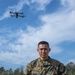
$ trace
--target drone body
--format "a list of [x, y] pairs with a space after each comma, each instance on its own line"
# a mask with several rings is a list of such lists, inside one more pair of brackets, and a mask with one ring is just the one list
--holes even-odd
[[9, 14], [10, 12], [10, 16], [18, 18], [19, 17], [25, 18], [23, 17], [25, 17], [23, 13], [24, 12], [11, 12], [10, 10]]

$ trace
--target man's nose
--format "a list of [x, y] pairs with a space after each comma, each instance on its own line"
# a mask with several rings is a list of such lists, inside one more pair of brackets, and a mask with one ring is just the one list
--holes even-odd
[[43, 49], [42, 52], [45, 52], [45, 49]]

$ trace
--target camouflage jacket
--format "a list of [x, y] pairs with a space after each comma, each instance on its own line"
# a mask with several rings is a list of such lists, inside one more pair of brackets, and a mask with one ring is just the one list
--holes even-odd
[[63, 64], [56, 60], [49, 57], [48, 60], [42, 61], [44, 60], [40, 60], [40, 58], [37, 59], [30, 62], [27, 66], [27, 67], [24, 72], [25, 75], [66, 75], [65, 72], [66, 74], [65, 67]]

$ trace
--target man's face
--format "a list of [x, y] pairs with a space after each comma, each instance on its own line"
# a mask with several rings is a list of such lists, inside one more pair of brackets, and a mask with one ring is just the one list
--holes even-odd
[[37, 50], [39, 54], [41, 59], [44, 60], [46, 60], [48, 57], [48, 55], [50, 51], [50, 49], [47, 44], [39, 44], [38, 49]]

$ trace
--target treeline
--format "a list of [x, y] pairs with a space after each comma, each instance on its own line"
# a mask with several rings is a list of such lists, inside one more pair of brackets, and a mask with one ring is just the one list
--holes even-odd
[[22, 65], [21, 67], [14, 70], [13, 71], [11, 67], [9, 70], [5, 70], [4, 67], [0, 67], [0, 75], [24, 75], [23, 70], [24, 72], [24, 67]]
[[[13, 71], [11, 67], [9, 70], [5, 70], [4, 67], [0, 67], [0, 75], [24, 75], [23, 70], [24, 72], [24, 67], [22, 65], [21, 67], [16, 69]], [[67, 75], [75, 75], [75, 64], [73, 62], [70, 62], [66, 65]]]

